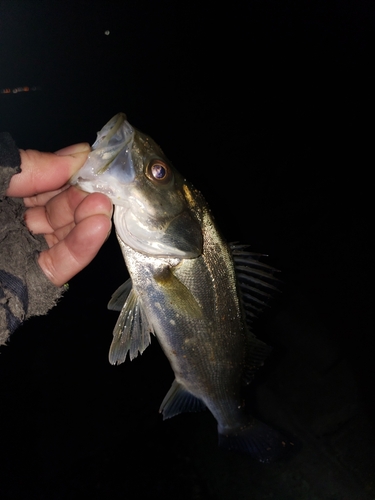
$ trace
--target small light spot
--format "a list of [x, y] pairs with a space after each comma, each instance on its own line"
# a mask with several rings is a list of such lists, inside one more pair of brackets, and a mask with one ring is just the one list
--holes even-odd
[[170, 324], [174, 326], [176, 324], [175, 320], [171, 319], [170, 322]]
[[108, 36], [110, 33], [110, 32], [111, 31], [107, 30], [103, 33]]

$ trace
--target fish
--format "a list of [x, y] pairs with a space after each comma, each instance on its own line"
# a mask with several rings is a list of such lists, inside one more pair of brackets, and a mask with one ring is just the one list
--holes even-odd
[[262, 262], [262, 255], [250, 252], [247, 245], [228, 244], [220, 233], [209, 207], [202, 194], [178, 172], [154, 140], [131, 125], [123, 113], [118, 113], [100, 131], [85, 164], [69, 182], [87, 192], [100, 192], [106, 194], [115, 206], [113, 219], [117, 237], [130, 277], [111, 297], [107, 308], [120, 312], [114, 330], [108, 358], [111, 364], [122, 364], [129, 354], [130, 361], [142, 354], [151, 342], [151, 334], [156, 337], [173, 370], [175, 378], [160, 407], [164, 420], [182, 413], [208, 409], [216, 420], [220, 447], [248, 454], [262, 462], [269, 462], [281, 456], [288, 442], [280, 432], [255, 418], [246, 408], [243, 395], [244, 387], [250, 383], [270, 352], [270, 347], [253, 334], [252, 321], [265, 307], [276, 286], [275, 269]]

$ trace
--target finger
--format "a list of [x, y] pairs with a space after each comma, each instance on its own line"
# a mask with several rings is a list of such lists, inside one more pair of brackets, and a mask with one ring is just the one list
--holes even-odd
[[49, 221], [47, 216], [45, 206], [39, 207], [33, 207], [26, 210], [24, 216], [24, 220], [30, 232], [34, 234], [48, 234], [53, 232], [54, 230]]
[[[87, 194], [71, 186], [71, 188], [65, 192], [60, 194], [49, 201], [46, 207], [32, 207], [25, 211], [25, 221], [28, 228], [33, 234], [49, 234], [55, 232], [58, 241], [65, 237], [69, 229], [80, 222], [85, 218], [94, 215], [104, 214], [111, 218], [113, 209], [110, 199], [106, 196], [100, 193]], [[52, 241], [51, 238], [48, 242]]]
[[107, 216], [110, 218], [112, 217], [113, 209], [113, 205], [110, 199], [105, 195], [101, 193], [93, 193], [86, 196], [83, 200], [77, 207], [74, 215], [74, 219], [76, 224], [80, 223], [82, 220], [94, 214], [102, 214]]
[[108, 216], [100, 214], [89, 217], [84, 219], [69, 233], [67, 237], [48, 250], [42, 252], [39, 257], [39, 264], [50, 281], [57, 286], [61, 286], [88, 265], [95, 256], [106, 239], [109, 233], [111, 226], [111, 221]]
[[59, 193], [48, 201], [47, 202], [46, 206], [34, 206], [27, 209], [24, 216], [25, 221], [28, 228], [32, 233], [37, 234], [49, 233], [58, 228], [74, 222], [74, 213], [76, 208], [88, 194], [74, 187], [70, 187], [70, 188]]
[[41, 152], [33, 150], [20, 150], [21, 160], [21, 173], [14, 175], [6, 192], [7, 196], [24, 197], [34, 196], [36, 194], [58, 189], [65, 185], [71, 177], [84, 163], [90, 150], [90, 145], [83, 143], [75, 146], [74, 153], [69, 155], [61, 155], [61, 151], [56, 154]]
[[43, 234], [46, 240], [49, 247], [51, 247], [66, 237], [76, 224], [72, 221], [68, 224], [59, 228], [55, 229], [50, 225], [46, 215], [44, 207], [35, 207], [28, 210], [25, 215], [25, 221], [28, 228], [33, 234]]
[[24, 203], [26, 207], [29, 207], [42, 206], [46, 205], [49, 200], [56, 196], [63, 191], [67, 189], [69, 189], [70, 185], [66, 185], [60, 189], [39, 194], [34, 196], [28, 197], [24, 197]]
[[103, 214], [111, 217], [112, 213], [112, 204], [110, 200], [106, 195], [99, 193], [88, 194], [74, 187], [70, 188], [49, 201], [46, 206], [46, 212], [47, 218], [51, 226], [56, 229], [72, 222], [73, 220], [77, 223], [89, 216], [96, 214]]
[[68, 236], [68, 235], [73, 229], [76, 226], [74, 222], [71, 222], [71, 223], [65, 226], [60, 228], [49, 234], [44, 234], [47, 243], [50, 248], [58, 243]]
[[91, 148], [89, 144], [85, 142], [86, 143], [79, 143], [62, 148], [60, 150], [56, 151], [55, 152], [56, 155], [61, 156], [76, 155], [74, 154], [79, 153], [88, 150], [90, 152]]
[[[46, 216], [51, 226], [55, 229], [66, 225], [70, 223], [74, 220], [74, 215], [77, 208], [85, 199], [89, 194], [73, 186], [70, 186], [68, 189], [61, 192], [56, 196], [50, 199], [45, 206]], [[87, 215], [93, 215], [92, 213]]]

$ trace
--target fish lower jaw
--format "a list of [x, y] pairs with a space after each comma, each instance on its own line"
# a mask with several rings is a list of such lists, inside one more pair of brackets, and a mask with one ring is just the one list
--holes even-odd
[[96, 192], [104, 194], [110, 198], [112, 202], [116, 205], [120, 204], [117, 194], [107, 185], [97, 182], [92, 181], [94, 180], [86, 179], [81, 177], [77, 177], [79, 178], [73, 179], [72, 184], [84, 191], [88, 193], [96, 193]]

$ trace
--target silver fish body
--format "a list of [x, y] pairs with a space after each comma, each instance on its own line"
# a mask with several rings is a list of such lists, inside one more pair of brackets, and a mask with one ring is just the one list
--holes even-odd
[[108, 308], [121, 311], [115, 329], [109, 357], [112, 364], [124, 362], [128, 353], [131, 360], [150, 344], [150, 332], [156, 336], [174, 371], [175, 379], [160, 408], [165, 419], [186, 411], [196, 411], [207, 407], [217, 420], [220, 446], [246, 452], [264, 462], [279, 455], [286, 443], [278, 432], [256, 420], [245, 411], [242, 393], [244, 384], [251, 380], [256, 369], [262, 365], [269, 351], [268, 347], [256, 338], [248, 326], [245, 316], [260, 312], [272, 287], [272, 270], [241, 246], [229, 246], [219, 233], [203, 196], [177, 172], [154, 141], [131, 126], [122, 113], [114, 117], [99, 134], [87, 163], [70, 181], [88, 192], [100, 191], [110, 196], [115, 205], [114, 222], [119, 243], [131, 278], [114, 293]]

